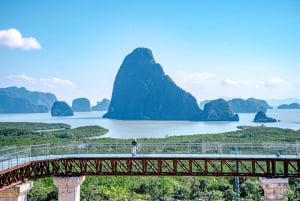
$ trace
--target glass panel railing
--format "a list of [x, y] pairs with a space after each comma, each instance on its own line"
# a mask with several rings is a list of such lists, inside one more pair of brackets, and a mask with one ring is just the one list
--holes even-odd
[[[137, 156], [149, 155], [162, 156], [167, 154], [171, 156], [186, 156], [200, 155], [208, 157], [217, 155], [226, 157], [231, 156], [237, 157], [254, 156], [282, 157], [289, 156], [299, 157], [300, 145], [298, 142], [293, 144], [287, 143], [214, 143], [210, 143], [137, 143]], [[0, 170], [2, 170], [26, 163], [30, 161], [45, 160], [70, 157], [88, 157], [111, 156], [115, 157], [122, 156], [131, 156], [132, 145], [128, 143], [116, 143], [112, 144], [104, 143], [72, 143], [68, 144], [58, 145], [47, 144], [24, 147], [11, 146], [0, 148]]]

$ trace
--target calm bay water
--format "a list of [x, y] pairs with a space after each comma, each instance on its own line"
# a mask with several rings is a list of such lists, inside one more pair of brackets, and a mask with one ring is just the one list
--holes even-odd
[[[252, 122], [255, 115], [254, 113], [239, 114], [240, 120], [239, 122], [201, 122], [179, 121], [128, 121], [105, 119], [101, 116], [106, 112], [79, 112], [70, 117], [53, 117], [48, 113], [17, 114], [0, 114], [0, 122], [34, 122], [57, 123], [65, 123], [70, 125], [74, 128], [75, 127], [90, 125], [98, 125], [110, 130], [105, 136], [108, 137], [118, 138], [151, 137], [156, 138], [179, 135], [202, 134], [218, 133], [237, 130], [237, 126], [244, 125], [250, 126], [261, 125], [261, 123], [256, 123]], [[266, 126], [273, 127], [288, 128], [296, 130], [300, 130], [300, 110], [282, 110], [272, 109], [267, 111], [267, 115], [280, 120], [280, 122], [263, 124]]]

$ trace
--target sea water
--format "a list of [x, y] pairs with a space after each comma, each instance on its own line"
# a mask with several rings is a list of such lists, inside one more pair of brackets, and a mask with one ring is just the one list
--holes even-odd
[[[123, 138], [160, 138], [170, 136], [201, 134], [206, 134], [219, 133], [237, 130], [239, 126], [258, 126], [263, 124], [261, 123], [254, 123], [253, 120], [256, 113], [239, 113], [240, 120], [237, 122], [215, 121], [202, 122], [186, 121], [130, 121], [106, 119], [102, 117], [105, 112], [95, 111], [90, 112], [75, 112], [74, 116], [64, 117], [52, 117], [50, 113], [10, 114], [0, 114], [0, 122], [33, 122], [56, 123], [65, 123], [71, 125], [73, 128], [81, 126], [94, 125], [98, 125], [110, 130], [104, 137]], [[264, 126], [286, 128], [296, 130], [300, 130], [300, 110], [295, 110], [289, 109], [287, 110], [271, 109], [267, 111], [267, 116], [278, 119], [280, 122], [272, 123], [264, 123]]]

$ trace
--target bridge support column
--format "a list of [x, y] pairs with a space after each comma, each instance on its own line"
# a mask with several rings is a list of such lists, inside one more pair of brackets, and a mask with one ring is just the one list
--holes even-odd
[[81, 177], [54, 177], [53, 180], [54, 185], [58, 188], [58, 201], [80, 201], [80, 186], [82, 182], [83, 182], [85, 178], [84, 176], [79, 176]]
[[264, 200], [267, 201], [284, 201], [284, 196], [288, 189], [288, 178], [259, 178], [260, 184], [264, 191]]
[[23, 183], [7, 189], [2, 191], [0, 191], [0, 201], [27, 201], [27, 195], [28, 191], [32, 188], [33, 184], [32, 180], [27, 182]]

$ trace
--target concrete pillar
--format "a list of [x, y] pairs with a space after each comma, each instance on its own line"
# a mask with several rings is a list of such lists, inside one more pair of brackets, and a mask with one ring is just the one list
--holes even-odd
[[27, 182], [23, 183], [10, 188], [6, 189], [2, 191], [0, 191], [0, 201], [27, 201], [27, 195], [28, 191], [32, 188], [33, 184], [32, 180]]
[[264, 200], [267, 201], [284, 201], [284, 198], [286, 193], [288, 189], [288, 178], [259, 178], [260, 184], [264, 191]]
[[79, 176], [81, 177], [54, 177], [53, 180], [54, 185], [58, 188], [58, 201], [80, 201], [80, 186], [82, 182], [83, 182], [85, 178], [84, 176]]

